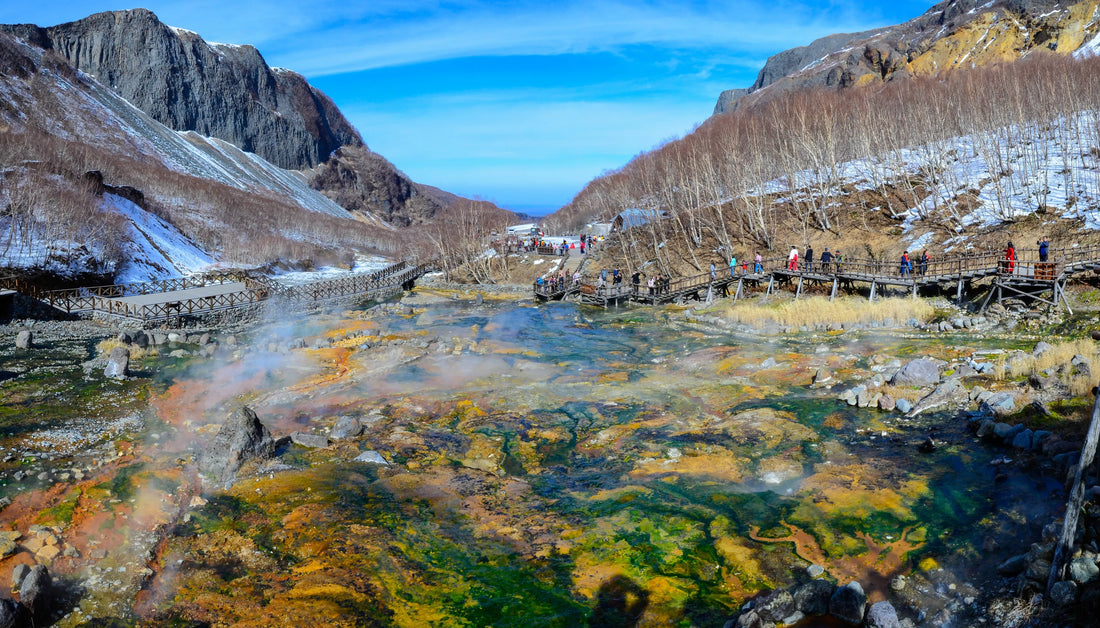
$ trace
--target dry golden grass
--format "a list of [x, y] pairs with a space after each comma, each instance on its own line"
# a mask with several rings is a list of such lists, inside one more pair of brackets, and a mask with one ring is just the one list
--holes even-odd
[[880, 389], [883, 394], [888, 394], [896, 400], [901, 399], [905, 399], [911, 403], [915, 403], [923, 397], [924, 393], [919, 387], [907, 386], [896, 386], [889, 384], [885, 384]]
[[121, 342], [116, 338], [112, 338], [103, 340], [96, 344], [96, 350], [99, 355], [106, 356], [116, 347], [123, 347], [129, 350], [131, 360], [138, 360], [148, 356], [153, 356], [157, 355], [157, 351], [153, 348], [144, 349], [136, 345], [127, 345]]
[[740, 302], [729, 307], [720, 314], [731, 320], [742, 324], [757, 325], [772, 323], [793, 327], [810, 326], [821, 324], [869, 324], [875, 322], [881, 323], [889, 319], [899, 324], [912, 319], [927, 321], [934, 315], [934, 308], [926, 300], [907, 298], [888, 298], [871, 301], [858, 297], [845, 297], [830, 301], [824, 297], [810, 297], [802, 299], [773, 304], [762, 304], [754, 302]]
[[1003, 356], [998, 362], [995, 368], [996, 379], [1002, 379], [1007, 375], [1025, 377], [1051, 369], [1056, 370], [1061, 369], [1063, 373], [1058, 376], [1066, 385], [1074, 396], [1089, 395], [1094, 384], [1092, 376], [1075, 375], [1071, 362], [1075, 356], [1081, 356], [1087, 365], [1089, 374], [1094, 373], [1100, 364], [1100, 345], [1089, 339], [1080, 339], [1055, 344], [1039, 357], [1030, 356], [1007, 367]]

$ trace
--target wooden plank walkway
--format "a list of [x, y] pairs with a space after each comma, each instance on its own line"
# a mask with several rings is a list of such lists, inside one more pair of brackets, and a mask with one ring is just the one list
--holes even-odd
[[432, 264], [412, 265], [402, 261], [370, 274], [318, 281], [291, 287], [283, 286], [267, 277], [253, 278], [241, 273], [226, 273], [150, 282], [44, 291], [22, 281], [0, 279], [0, 288], [14, 289], [66, 313], [95, 312], [145, 322], [198, 315], [247, 306], [276, 297], [296, 303], [304, 303], [349, 296], [373, 296], [401, 289], [411, 289], [415, 280], [428, 271]]
[[[535, 295], [539, 300], [563, 299], [579, 293], [581, 302], [605, 307], [630, 301], [650, 305], [710, 297], [731, 296], [736, 300], [744, 296], [750, 289], [758, 290], [765, 285], [765, 299], [783, 288], [792, 289], [798, 299], [810, 285], [828, 285], [831, 300], [840, 292], [855, 292], [865, 285], [870, 300], [874, 300], [884, 288], [900, 288], [916, 297], [922, 288], [956, 289], [956, 300], [961, 302], [975, 281], [992, 278], [992, 287], [982, 308], [986, 307], [995, 294], [999, 301], [1015, 296], [1026, 296], [1054, 306], [1068, 304], [1064, 293], [1066, 281], [1074, 275], [1100, 269], [1100, 245], [1051, 250], [1047, 261], [1040, 261], [1037, 250], [1018, 250], [1016, 260], [1007, 261], [1002, 252], [970, 253], [929, 260], [926, 264], [914, 259], [907, 268], [897, 260], [846, 259], [825, 263], [815, 260], [811, 266], [790, 269], [785, 258], [764, 259], [758, 271], [754, 265], [751, 273], [744, 267], [731, 275], [727, 269], [674, 279], [651, 291], [645, 283], [600, 286], [594, 277], [584, 277], [578, 286], [552, 290], [536, 288]], [[1043, 297], [1048, 292], [1053, 295], [1048, 299]]]

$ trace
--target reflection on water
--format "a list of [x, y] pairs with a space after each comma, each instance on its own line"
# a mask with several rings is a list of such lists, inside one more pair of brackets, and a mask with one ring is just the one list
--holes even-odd
[[[995, 565], [997, 541], [1019, 533], [1012, 523], [1039, 515], [995, 486], [989, 452], [971, 442], [959, 420], [944, 420], [936, 435], [949, 445], [928, 456], [916, 450], [927, 428], [840, 404], [830, 392], [807, 386], [814, 369], [865, 370], [870, 354], [903, 355], [924, 341], [871, 338], [852, 343], [828, 336], [771, 342], [750, 337], [704, 333], [671, 320], [659, 311], [600, 312], [558, 303], [543, 306], [446, 304], [379, 321], [368, 349], [355, 340], [293, 356], [294, 369], [274, 355], [250, 369], [237, 364], [207, 376], [221, 382], [232, 371], [251, 388], [245, 396], [275, 432], [302, 429], [301, 416], [311, 417], [319, 429], [336, 415], [360, 416], [368, 429], [359, 445], [297, 457], [294, 469], [234, 490], [238, 510], [260, 507], [231, 532], [272, 551], [267, 577], [248, 571], [276, 593], [218, 593], [239, 602], [241, 617], [258, 617], [275, 603], [327, 605], [337, 617], [371, 610], [397, 625], [575, 625], [588, 619], [616, 625], [722, 625], [740, 603], [758, 591], [799, 581], [813, 562], [839, 581], [860, 580], [876, 599], [887, 593], [891, 577], [930, 564], [971, 577], [988, 563]], [[209, 612], [212, 592], [227, 586], [198, 561], [180, 576], [177, 611], [195, 618]], [[207, 511], [178, 551], [191, 552], [237, 514]], [[353, 321], [337, 316], [311, 321], [311, 331], [339, 336]], [[394, 465], [381, 468], [347, 462], [360, 448], [378, 450]], [[1054, 490], [1027, 477], [999, 478], [1029, 488], [1015, 495]], [[182, 382], [166, 396], [185, 394]]]

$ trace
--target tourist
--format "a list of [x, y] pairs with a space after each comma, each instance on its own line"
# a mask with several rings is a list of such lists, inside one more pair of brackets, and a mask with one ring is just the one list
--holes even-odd
[[921, 257], [919, 261], [919, 272], [922, 277], [926, 274], [930, 258], [927, 250], [924, 250]]
[[583, 255], [585, 254], [585, 241], [583, 237], [582, 237], [580, 241], [580, 254]]
[[666, 275], [663, 275], [662, 278], [664, 294], [668, 294], [671, 281], [670, 276]]
[[820, 257], [821, 267], [821, 272], [827, 273], [830, 272], [831, 263], [833, 259], [833, 255], [830, 251], [829, 247], [826, 246]]
[[911, 262], [907, 250], [902, 253], [900, 264], [900, 274], [903, 278], [909, 276], [911, 273]]
[[1010, 240], [1006, 249], [1005, 250], [1005, 258], [1003, 268], [1008, 274], [1012, 274], [1014, 270], [1016, 255], [1013, 243]]
[[1042, 237], [1037, 243], [1039, 247], [1039, 262], [1047, 262], [1048, 260], [1049, 243], [1046, 237]]
[[813, 272], [814, 253], [812, 245], [808, 245], [805, 254], [805, 269], [809, 272]]
[[580, 284], [581, 278], [581, 274], [579, 270], [579, 269], [574, 272], [573, 277], [573, 285], [576, 286]]
[[600, 279], [605, 283], [606, 283], [607, 275], [607, 269], [601, 269], [600, 274]]
[[713, 261], [710, 264], [710, 277], [711, 281], [714, 281], [716, 277], [716, 267]]
[[754, 274], [758, 274], [763, 272], [762, 259], [762, 255], [758, 252], [756, 252], [754, 258]]
[[640, 283], [640, 275], [641, 275], [640, 271], [635, 271], [632, 275], [632, 283], [636, 293]]
[[647, 284], [649, 292], [649, 296], [654, 296], [655, 282], [655, 277], [651, 276], [647, 278]]
[[798, 267], [798, 251], [796, 247], [792, 245], [790, 252], [788, 256], [788, 270], [793, 271], [797, 271]]
[[617, 286], [617, 285], [621, 284], [622, 277], [620, 273], [619, 269], [613, 269], [613, 284]]
[[737, 259], [735, 255], [731, 254], [729, 265], [730, 276], [733, 277], [735, 276], [737, 263]]

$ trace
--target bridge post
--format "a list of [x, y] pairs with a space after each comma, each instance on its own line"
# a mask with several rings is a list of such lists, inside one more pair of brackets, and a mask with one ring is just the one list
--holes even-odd
[[830, 296], [830, 303], [835, 299], [838, 289], [838, 285], [839, 279], [834, 275], [833, 281], [832, 288]]
[[765, 303], [767, 299], [772, 293], [774, 282], [774, 274], [769, 276], [769, 282], [764, 299]]
[[802, 293], [803, 281], [803, 277], [800, 273], [796, 292], [795, 299], [799, 298]]
[[876, 289], [876, 282], [872, 279], [869, 297], [869, 301], [873, 302], [875, 297]]
[[912, 287], [912, 298], [915, 299], [918, 297], [918, 285], [916, 281], [914, 281]]
[[962, 304], [964, 284], [964, 280], [960, 273], [960, 277], [957, 288], [956, 303], [957, 305], [961, 306]]
[[742, 276], [738, 281], [737, 287], [734, 299], [735, 302], [743, 296], [742, 287], [743, 282], [744, 278]]

